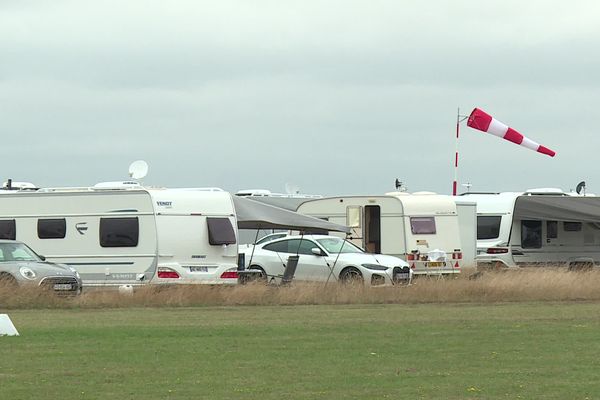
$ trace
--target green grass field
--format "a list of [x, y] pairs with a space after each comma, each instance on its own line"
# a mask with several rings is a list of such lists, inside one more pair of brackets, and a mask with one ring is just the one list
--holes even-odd
[[22, 336], [0, 338], [0, 398], [5, 399], [293, 399], [442, 398], [447, 399], [481, 398], [524, 399], [542, 398], [569, 399], [599, 398], [600, 382], [597, 378], [600, 361], [600, 304], [572, 302], [468, 305], [345, 305], [95, 309], [17, 310], [7, 311]]

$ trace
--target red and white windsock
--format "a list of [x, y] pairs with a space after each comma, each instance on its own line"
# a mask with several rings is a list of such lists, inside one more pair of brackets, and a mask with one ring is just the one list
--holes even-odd
[[556, 153], [552, 150], [533, 141], [524, 136], [515, 130], [509, 127], [478, 108], [475, 108], [470, 115], [467, 122], [467, 126], [485, 132], [489, 133], [530, 149], [547, 155], [551, 157], [554, 157]]

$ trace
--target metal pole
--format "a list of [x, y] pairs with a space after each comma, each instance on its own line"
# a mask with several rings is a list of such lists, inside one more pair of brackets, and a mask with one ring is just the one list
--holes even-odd
[[455, 150], [454, 175], [453, 188], [452, 192], [453, 196], [457, 196], [458, 174], [458, 160], [459, 138], [460, 116], [460, 108], [457, 109], [456, 131]]

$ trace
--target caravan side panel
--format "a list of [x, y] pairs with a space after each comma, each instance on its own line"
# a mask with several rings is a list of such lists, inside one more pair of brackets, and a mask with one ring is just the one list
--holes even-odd
[[[152, 278], [156, 265], [156, 252], [157, 248], [156, 231], [151, 200], [149, 194], [144, 191], [124, 191], [120, 192], [100, 191], [87, 192], [9, 193], [0, 195], [0, 219], [15, 219], [16, 231], [16, 239], [24, 242], [51, 261], [71, 265], [79, 271], [85, 285], [117, 285], [127, 283], [139, 283]], [[137, 221], [138, 231], [137, 244], [124, 247], [109, 247], [101, 245], [100, 236], [101, 219], [128, 218], [132, 221]], [[38, 235], [38, 224], [46, 225], [47, 220], [53, 220], [60, 226], [64, 223], [64, 237], [42, 238]]]
[[[352, 227], [350, 237], [352, 242], [365, 250], [373, 252], [372, 243], [379, 241], [379, 252], [404, 258], [405, 247], [404, 223], [402, 205], [396, 198], [389, 196], [348, 196], [311, 200], [299, 205], [298, 212], [318, 218], [324, 218], [331, 222]], [[377, 229], [377, 222], [374, 217], [370, 222], [367, 215], [369, 206], [379, 212], [379, 229]]]

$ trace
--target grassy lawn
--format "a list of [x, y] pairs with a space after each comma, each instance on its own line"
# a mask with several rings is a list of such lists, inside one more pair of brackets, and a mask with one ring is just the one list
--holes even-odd
[[33, 310], [16, 310], [8, 312], [22, 336], [0, 338], [0, 399], [300, 399], [433, 398], [454, 399], [475, 398], [530, 399], [537, 398], [574, 399], [599, 398], [600, 386], [597, 376], [600, 365], [600, 303], [534, 303], [490, 305], [386, 305], [254, 306], [230, 307]]

